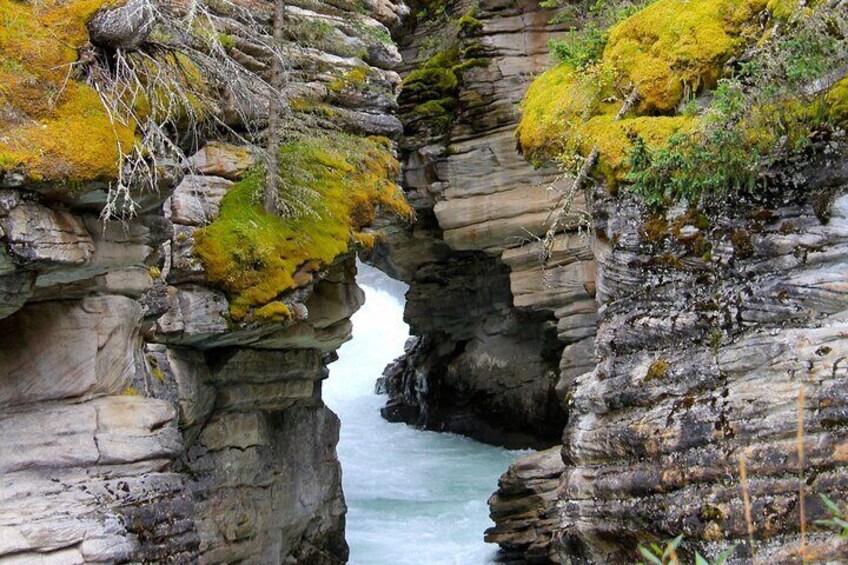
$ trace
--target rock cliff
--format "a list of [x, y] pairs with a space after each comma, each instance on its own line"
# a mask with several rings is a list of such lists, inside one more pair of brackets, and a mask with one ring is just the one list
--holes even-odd
[[[590, 64], [560, 63], [536, 81], [526, 99], [517, 138], [525, 155], [536, 161], [564, 154], [583, 158], [579, 183], [592, 178], [591, 211], [597, 333], [584, 359], [591, 362], [586, 373], [563, 374], [558, 390], [569, 405], [561, 461], [550, 450], [520, 460], [504, 475], [489, 504], [496, 524], [486, 538], [502, 546], [506, 560], [566, 563], [622, 563], [641, 558], [637, 547], [683, 536], [677, 554], [683, 561], [728, 552], [728, 562], [843, 562], [848, 552], [843, 536], [813, 523], [830, 515], [818, 494], [845, 501], [844, 424], [838, 415], [846, 409], [839, 387], [845, 301], [842, 276], [847, 154], [844, 137], [844, 46], [826, 55], [834, 70], [825, 79], [792, 81], [780, 65], [787, 60], [814, 75], [814, 61], [793, 51], [795, 45], [815, 43], [786, 25], [782, 18], [814, 28], [817, 12], [785, 10], [773, 3], [703, 3], [695, 7], [671, 0], [659, 0], [614, 21]], [[717, 23], [709, 37], [727, 37], [728, 41], [698, 46], [717, 51], [709, 57], [691, 50], [688, 34], [707, 30], [686, 22]], [[690, 94], [710, 92], [698, 101], [707, 112], [683, 111], [681, 89], [694, 73], [702, 73]], [[733, 54], [754, 37], [762, 42], [744, 53], [745, 65], [763, 61], [767, 70], [732, 72]], [[732, 88], [746, 104], [730, 119], [719, 108]], [[730, 136], [742, 131], [729, 153], [710, 153], [729, 144], [711, 137], [718, 122]], [[844, 30], [844, 6], [820, 8], [823, 20]], [[761, 38], [762, 28], [745, 26], [755, 17], [772, 22], [778, 38]], [[802, 148], [793, 147], [790, 135], [777, 138], [780, 118], [803, 138]], [[822, 122], [792, 110], [822, 104]], [[612, 82], [588, 83], [600, 68], [614, 71]], [[689, 134], [701, 144], [690, 153], [677, 150]], [[639, 148], [647, 155], [670, 158], [639, 163]], [[681, 171], [695, 162], [709, 170]], [[557, 284], [575, 286], [572, 274]], [[644, 179], [658, 182], [647, 190]]]
[[405, 315], [413, 334], [421, 337], [413, 349], [387, 376], [391, 399], [384, 416], [433, 428], [460, 432], [488, 442], [514, 446], [547, 447], [557, 442], [565, 419], [555, 387], [562, 374], [572, 378], [590, 368], [595, 315], [592, 256], [587, 241], [573, 233], [563, 233], [557, 244], [555, 260], [544, 274], [537, 259], [540, 249], [532, 242], [546, 231], [546, 220], [558, 195], [549, 186], [557, 181], [555, 169], [536, 169], [515, 152], [513, 134], [518, 115], [515, 108], [533, 77], [549, 64], [547, 40], [561, 28], [549, 24], [553, 12], [540, 8], [536, 1], [451, 2], [445, 11], [434, 13], [423, 3], [416, 25], [401, 45], [405, 68], [404, 88], [400, 100], [406, 135], [402, 147], [405, 189], [419, 220], [410, 230], [391, 230], [386, 245], [377, 245], [370, 259], [390, 274], [410, 284]]
[[[183, 15], [158, 10], [153, 30], [115, 48], [115, 33], [87, 36], [85, 22], [97, 10], [80, 1], [35, 7], [3, 0], [0, 10], [62, 32], [77, 24], [64, 55], [72, 65], [80, 57], [144, 57], [166, 69], [167, 46], [179, 54], [179, 64], [208, 80], [194, 100], [227, 126], [201, 130], [199, 147], [181, 162], [159, 155], [155, 190], [135, 194], [136, 213], [121, 220], [101, 221], [101, 210], [111, 202], [119, 156], [105, 150], [97, 171], [32, 133], [53, 126], [60, 110], [33, 109], [17, 91], [4, 91], [0, 155], [0, 428], [5, 436], [0, 455], [0, 560], [61, 563], [172, 562], [341, 563], [347, 560], [339, 463], [335, 452], [340, 422], [321, 400], [321, 383], [338, 347], [350, 337], [350, 316], [362, 304], [349, 238], [368, 246], [367, 223], [402, 206], [392, 182], [393, 159], [389, 141], [368, 136], [397, 135], [401, 123], [392, 116], [400, 55], [387, 38], [405, 9], [391, 2], [286, 3], [284, 48], [287, 64], [285, 136], [279, 155], [285, 174], [321, 182], [318, 215], [328, 230], [293, 248], [306, 249], [288, 265], [266, 247], [289, 241], [259, 240], [264, 222], [274, 222], [272, 234], [285, 236], [290, 225], [261, 211], [247, 193], [261, 163], [268, 104], [263, 98], [275, 51], [268, 48], [273, 4], [224, 3], [195, 20], [208, 49], [224, 49], [240, 96], [213, 82], [213, 51], [195, 49], [196, 36], [177, 41], [163, 22]], [[3, 37], [3, 73], [25, 64], [44, 81], [50, 80], [52, 37]], [[333, 207], [340, 175], [345, 174], [357, 206]], [[86, 79], [71, 75], [68, 91], [85, 93], [102, 78], [91, 72]], [[73, 140], [89, 155], [114, 143], [106, 133], [102, 138]], [[73, 119], [95, 128], [103, 108], [97, 103]], [[39, 41], [41, 58], [15, 52], [15, 41]], [[316, 157], [311, 135], [327, 136], [326, 152]], [[21, 151], [23, 143], [43, 153], [37, 158]], [[370, 152], [364, 157], [351, 149], [355, 141]], [[71, 9], [85, 10], [84, 18], [71, 19]], [[315, 172], [317, 158], [328, 168]]]
[[[704, 555], [715, 555], [719, 548], [736, 546], [731, 562], [748, 560], [747, 527], [740, 480], [740, 459], [746, 459], [757, 558], [782, 563], [800, 562], [799, 470], [802, 466], [807, 522], [827, 516], [817, 492], [842, 500], [846, 490], [845, 432], [840, 352], [844, 347], [844, 257], [848, 161], [844, 152], [822, 160], [800, 175], [798, 189], [786, 188], [769, 197], [735, 201], [734, 206], [695, 219], [679, 209], [659, 219], [667, 231], [650, 231], [651, 215], [630, 198], [599, 197], [594, 213], [597, 221], [598, 294], [602, 313], [596, 345], [601, 360], [595, 370], [576, 379], [563, 456], [568, 465], [560, 484], [562, 532], [587, 562], [616, 562], [629, 558], [637, 541], [646, 537], [669, 538], [681, 533]], [[807, 557], [818, 562], [840, 561], [848, 551], [848, 546], [830, 530], [807, 530]], [[710, 258], [692, 257], [692, 238], [701, 235], [713, 246]], [[799, 416], [803, 422], [803, 466], [798, 459]], [[668, 264], [656, 259], [665, 255], [680, 259]]]

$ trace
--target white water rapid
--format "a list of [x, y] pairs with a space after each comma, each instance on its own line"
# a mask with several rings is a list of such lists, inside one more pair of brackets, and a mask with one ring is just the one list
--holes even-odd
[[379, 410], [387, 398], [374, 393], [375, 382], [387, 364], [402, 353], [409, 331], [402, 318], [403, 295], [387, 276], [381, 283], [372, 269], [365, 268], [369, 275], [359, 283], [366, 292], [366, 303], [353, 318], [353, 339], [340, 348], [338, 361], [331, 365], [330, 377], [324, 384], [323, 394], [326, 404], [340, 416], [342, 428], [338, 451], [343, 471], [343, 486], [348, 507], [346, 535], [351, 550], [350, 563], [354, 565], [475, 565], [492, 562], [497, 548], [482, 542], [483, 531], [490, 525], [486, 500], [497, 487], [497, 479], [521, 453], [488, 446], [457, 435], [422, 431], [403, 424], [391, 424], [381, 418]]

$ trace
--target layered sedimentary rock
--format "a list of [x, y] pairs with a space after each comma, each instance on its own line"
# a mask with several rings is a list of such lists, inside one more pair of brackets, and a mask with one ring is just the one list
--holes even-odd
[[[555, 388], [561, 374], [575, 376], [592, 366], [586, 355], [594, 333], [593, 268], [587, 241], [565, 234], [558, 243], [555, 261], [543, 276], [534, 239], [545, 231], [545, 221], [560, 195], [550, 186], [556, 179], [552, 169], [536, 169], [515, 152], [513, 133], [517, 115], [515, 109], [532, 77], [548, 64], [547, 40], [557, 28], [548, 24], [552, 13], [524, 0], [451, 4], [444, 15], [420, 14], [418, 25], [402, 49], [406, 76], [400, 103], [406, 128], [404, 186], [420, 220], [410, 231], [393, 233], [385, 246], [378, 246], [372, 258], [381, 268], [410, 284], [405, 316], [414, 334], [422, 337], [413, 350], [388, 375], [390, 402], [383, 414], [390, 418], [463, 433], [491, 442], [518, 445], [549, 446], [556, 442], [565, 419]], [[458, 85], [452, 90], [436, 79], [447, 72]]]
[[498, 490], [488, 501], [491, 510], [490, 515], [496, 525], [485, 532], [485, 541], [500, 545], [502, 552], [499, 561], [507, 563], [542, 563], [559, 562], [560, 544], [554, 539], [560, 523], [557, 489], [565, 467], [559, 446], [521, 458], [511, 465], [498, 482]]
[[[792, 179], [799, 185], [733, 201], [734, 205], [701, 213], [679, 208], [654, 216], [629, 197], [599, 197], [594, 213], [597, 220], [598, 297], [602, 306], [597, 345], [600, 361], [596, 369], [576, 380], [563, 454], [568, 466], [560, 485], [562, 533], [573, 562], [618, 562], [631, 557], [639, 540], [685, 534], [690, 548], [709, 556], [734, 546], [731, 563], [749, 560], [748, 535], [740, 478], [740, 461], [746, 461], [754, 543], [758, 559], [800, 564], [799, 472], [806, 497], [806, 523], [826, 515], [817, 492], [842, 500], [846, 492], [846, 440], [842, 353], [845, 349], [845, 249], [848, 221], [848, 160], [840, 153], [822, 159]], [[823, 563], [843, 560], [848, 548], [832, 531], [807, 528], [806, 557]], [[803, 464], [798, 461], [800, 444], [805, 452]], [[698, 255], [702, 243], [712, 251]]]
[[[267, 320], [236, 318], [231, 309], [232, 296], [211, 281], [195, 246], [197, 234], [217, 219], [226, 196], [257, 166], [257, 150], [213, 140], [181, 164], [163, 160], [157, 190], [139, 195], [136, 217], [105, 223], [98, 217], [107, 197], [107, 183], [87, 178], [67, 184], [24, 169], [0, 170], [0, 428], [5, 439], [0, 448], [0, 560], [61, 563], [170, 562], [342, 563], [348, 556], [343, 532], [345, 508], [335, 450], [340, 422], [321, 402], [321, 385], [336, 348], [350, 337], [350, 318], [364, 298], [354, 282], [355, 266], [350, 252], [296, 273], [296, 287], [273, 298], [281, 302]], [[289, 96], [300, 103], [287, 125], [310, 123], [316, 131], [348, 131], [351, 135], [396, 134], [401, 124], [391, 114], [398, 77], [390, 68], [401, 60], [395, 48], [383, 39], [405, 10], [390, 2], [367, 3], [373, 18], [347, 3], [287, 5], [287, 17], [286, 46], [290, 59]], [[233, 60], [254, 73], [258, 93], [269, 71], [271, 52], [232, 31], [242, 14], [224, 9], [219, 18]], [[261, 98], [249, 109], [232, 107], [240, 100], [220, 100], [220, 117], [236, 132], [248, 136], [264, 125]], [[257, 36], [271, 23], [272, 4], [250, 5]], [[369, 77], [354, 89], [338, 81], [355, 68]], [[320, 110], [335, 120], [308, 118]]]

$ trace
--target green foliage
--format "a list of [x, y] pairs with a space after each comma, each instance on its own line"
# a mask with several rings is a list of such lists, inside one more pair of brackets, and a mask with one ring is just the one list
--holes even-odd
[[819, 10], [783, 29], [755, 50], [750, 60], [741, 66], [735, 77], [719, 81], [711, 102], [700, 120], [700, 127], [694, 132], [672, 136], [665, 147], [651, 150], [639, 140], [635, 141], [630, 156], [631, 172], [627, 178], [633, 189], [650, 205], [654, 206], [685, 198], [694, 204], [705, 194], [720, 196], [733, 191], [754, 190], [761, 181], [762, 173], [777, 162], [789, 162], [800, 158], [810, 147], [810, 139], [816, 130], [844, 128], [846, 119], [841, 110], [841, 81], [830, 88], [810, 88], [818, 84], [826, 84], [832, 70], [848, 64], [848, 16]]
[[[644, 565], [648, 564], [655, 565], [682, 565], [678, 552], [684, 540], [684, 535], [680, 535], [675, 538], [668, 541], [663, 545], [652, 543], [647, 547], [640, 545], [637, 549], [645, 560], [637, 565]], [[732, 553], [734, 548], [730, 548], [719, 554], [713, 561], [710, 561], [697, 552], [695, 552], [694, 565], [724, 565]]]
[[[581, 4], [588, 4], [584, 9], [590, 19], [580, 29], [569, 31], [563, 39], [549, 39], [549, 46], [552, 56], [557, 62], [564, 63], [578, 69], [586, 67], [600, 60], [607, 43], [609, 27], [633, 15], [650, 0], [597, 0], [585, 1]], [[542, 7], [559, 7], [559, 0], [550, 0], [541, 3]], [[564, 17], [560, 16], [554, 19], [554, 24]], [[576, 7], [570, 3], [569, 7], [572, 11]]]
[[848, 513], [839, 508], [837, 504], [824, 494], [820, 492], [820, 497], [829, 513], [831, 518], [823, 520], [816, 520], [816, 524], [829, 527], [837, 531], [840, 537], [848, 538]]
[[591, 21], [578, 31], [570, 31], [565, 38], [557, 40], [553, 39], [549, 40], [549, 46], [552, 56], [557, 62], [564, 63], [576, 68], [582, 68], [599, 60], [606, 45], [607, 37], [606, 31], [595, 23]]
[[[743, 129], [736, 126], [742, 110], [743, 95], [739, 83], [732, 81], [722, 81], [717, 89], [712, 108], [713, 113], [708, 121], [714, 122], [696, 134], [676, 134], [671, 136], [665, 146], [651, 150], [641, 138], [635, 138], [629, 158], [630, 172], [625, 179], [632, 184], [630, 189], [639, 195], [650, 206], [657, 206], [684, 199], [694, 204], [706, 193], [720, 195], [732, 190], [752, 189], [760, 173], [760, 164], [756, 154], [751, 154], [750, 145]], [[722, 166], [707, 166], [719, 162]]]

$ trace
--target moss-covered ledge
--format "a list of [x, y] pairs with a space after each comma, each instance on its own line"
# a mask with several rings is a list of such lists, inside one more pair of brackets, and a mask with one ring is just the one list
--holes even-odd
[[195, 233], [195, 252], [202, 262], [208, 282], [228, 293], [232, 320], [283, 321], [291, 316], [285, 302], [285, 293], [312, 282], [312, 274], [331, 264], [335, 258], [347, 252], [353, 243], [366, 246], [373, 243], [375, 235], [362, 232], [382, 213], [410, 220], [414, 214], [394, 180], [400, 168], [391, 151], [391, 142], [387, 139], [326, 132], [322, 134], [297, 137], [283, 143], [279, 149], [281, 178], [281, 190], [293, 194], [310, 194], [316, 196], [307, 211], [283, 216], [265, 210], [259, 202], [265, 175], [259, 166], [233, 187], [223, 199], [219, 215], [215, 222]]

